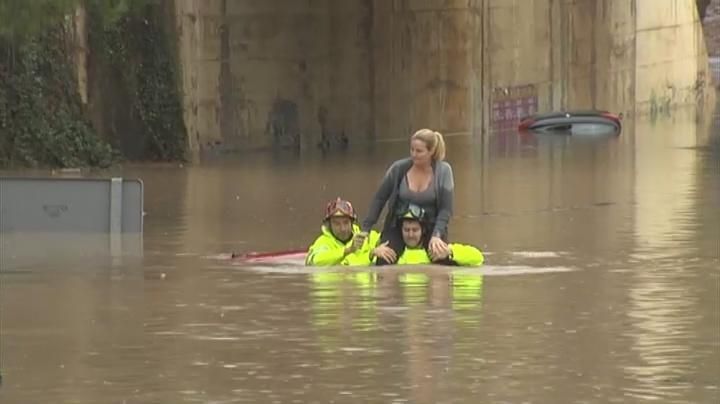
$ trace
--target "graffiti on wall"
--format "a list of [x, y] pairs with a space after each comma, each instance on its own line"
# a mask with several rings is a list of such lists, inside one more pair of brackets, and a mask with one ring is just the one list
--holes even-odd
[[534, 155], [537, 151], [537, 141], [536, 137], [516, 136], [519, 122], [524, 117], [538, 113], [538, 98], [536, 86], [531, 84], [521, 86], [494, 88], [491, 94], [490, 130], [498, 135], [491, 137], [490, 144], [491, 149], [499, 156]]
[[515, 129], [520, 119], [538, 112], [538, 99], [536, 86], [532, 84], [518, 86], [510, 87], [497, 87], [492, 90], [491, 107], [490, 126], [493, 131], [507, 131]]

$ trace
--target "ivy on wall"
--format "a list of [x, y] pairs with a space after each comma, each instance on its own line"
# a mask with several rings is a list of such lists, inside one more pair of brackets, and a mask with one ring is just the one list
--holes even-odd
[[[73, 55], [71, 14], [80, 2], [69, 0], [0, 0], [0, 166], [78, 167], [83, 166], [106, 167], [123, 158], [111, 144], [115, 140], [100, 133], [92, 124], [87, 110], [81, 104]], [[181, 160], [185, 158], [186, 137], [176, 71], [177, 64], [173, 49], [173, 39], [163, 23], [164, 10], [161, 2], [148, 0], [86, 0], [84, 4], [88, 13], [89, 52], [97, 54], [123, 73], [120, 78], [129, 91], [133, 116], [142, 133], [143, 158], [156, 160]], [[95, 94], [112, 100], [114, 94]]]
[[133, 117], [138, 120], [137, 125], [142, 133], [138, 137], [144, 144], [145, 158], [164, 161], [181, 160], [185, 158], [187, 137], [178, 85], [177, 59], [174, 50], [174, 39], [172, 31], [165, 28], [168, 24], [165, 20], [164, 4], [145, 0], [136, 0], [119, 18], [109, 21], [102, 9], [96, 5], [88, 8], [90, 27], [89, 34], [90, 46], [99, 58], [103, 59], [106, 65], [116, 67], [112, 70], [119, 73], [118, 77], [112, 77], [121, 81], [120, 85], [128, 90]]
[[86, 118], [81, 108], [73, 67], [64, 50], [64, 31], [57, 27], [18, 44], [3, 41], [0, 45], [0, 140], [0, 166], [49, 166], [53, 167], [108, 166], [117, 158], [110, 145], [99, 138]]

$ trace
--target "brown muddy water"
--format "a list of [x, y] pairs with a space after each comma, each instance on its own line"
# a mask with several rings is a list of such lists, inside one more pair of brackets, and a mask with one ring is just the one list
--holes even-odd
[[143, 179], [145, 190], [145, 231], [143, 237], [122, 239], [122, 254], [111, 253], [106, 235], [3, 234], [0, 279], [0, 403], [643, 403], [719, 403], [720, 397], [720, 126], [698, 124], [692, 112], [677, 111], [671, 116], [627, 122], [622, 136], [602, 139], [497, 134], [484, 140], [460, 136], [447, 139], [456, 181], [456, 205], [449, 236], [455, 241], [474, 244], [487, 253], [484, 268], [460, 270], [426, 267], [341, 271], [304, 268], [296, 261], [259, 265], [228, 261], [228, 253], [305, 248], [317, 234], [325, 201], [340, 195], [352, 200], [362, 216], [387, 164], [407, 154], [406, 142], [354, 148], [324, 156], [317, 153], [232, 155], [194, 166], [133, 166], [114, 174]]

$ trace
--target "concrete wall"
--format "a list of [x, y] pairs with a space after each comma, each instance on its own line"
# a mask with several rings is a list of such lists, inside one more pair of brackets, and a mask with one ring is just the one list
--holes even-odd
[[705, 12], [703, 23], [705, 34], [705, 38], [706, 46], [709, 56], [714, 57], [720, 57], [720, 0], [704, 0], [708, 3]]
[[267, 0], [262, 2], [238, 0], [214, 0], [208, 1], [176, 0], [176, 10], [180, 28], [180, 53], [184, 70], [185, 104], [188, 111], [187, 119], [196, 123], [188, 126], [194, 131], [194, 141], [198, 146], [260, 147], [272, 145], [292, 146], [300, 141], [300, 134], [318, 130], [317, 113], [325, 95], [327, 73], [329, 8], [327, 1], [297, 1]]
[[345, 135], [365, 138], [373, 135], [375, 110], [373, 78], [374, 56], [372, 50], [373, 2], [363, 0], [329, 0], [329, 12], [330, 20], [328, 26], [328, 58], [324, 73], [320, 78], [325, 88], [321, 111], [317, 111], [320, 133], [310, 133], [307, 142], [314, 143], [318, 136], [325, 137], [331, 144]]
[[[192, 148], [260, 148], [273, 146], [312, 147], [324, 139], [327, 144], [340, 144], [345, 137], [352, 143], [376, 140], [403, 139], [420, 127], [431, 127], [447, 133], [480, 135], [504, 124], [512, 128], [513, 115], [564, 108], [601, 108], [628, 114], [652, 112], [670, 106], [693, 104], [709, 96], [707, 57], [695, 0], [262, 0], [175, 0], [187, 118]], [[519, 112], [512, 109], [515, 102], [522, 105]]]
[[707, 55], [704, 43], [702, 27], [695, 2], [688, 0], [664, 0], [666, 6], [658, 7], [658, 0], [636, 0], [637, 13], [636, 22], [636, 91], [635, 100], [638, 112], [642, 113], [664, 105], [695, 104], [698, 98], [703, 96], [702, 90], [710, 78]]
[[716, 88], [720, 89], [720, 0], [705, 0], [708, 4], [705, 10], [705, 17], [703, 21], [704, 35], [708, 55], [711, 57], [710, 64], [711, 75]]
[[490, 0], [490, 40], [485, 52], [489, 54], [489, 80], [493, 88], [526, 84], [533, 85], [536, 89], [540, 111], [546, 111], [552, 108], [597, 108], [632, 114], [644, 114], [666, 106], [693, 104], [704, 97], [708, 79], [707, 58], [695, 0]]
[[477, 42], [478, 19], [473, 17], [478, 11], [472, 2], [465, 0], [417, 1], [397, 1], [375, 0], [373, 33], [376, 125], [375, 130], [378, 138], [406, 138], [414, 131], [423, 127], [432, 127], [445, 132], [467, 132], [473, 109], [470, 94], [474, 80], [472, 72], [472, 53]]
[[556, 59], [556, 63], [563, 65], [565, 71], [556, 76], [556, 86], [564, 82], [562, 73], [566, 73], [565, 98], [561, 104], [578, 108], [592, 108], [612, 110], [627, 113], [631, 111], [634, 102], [635, 66], [635, 12], [633, 2], [612, 0], [584, 0], [575, 2], [564, 2], [560, 7], [559, 19], [567, 22], [566, 34], [553, 44], [564, 49], [560, 52], [567, 56]]

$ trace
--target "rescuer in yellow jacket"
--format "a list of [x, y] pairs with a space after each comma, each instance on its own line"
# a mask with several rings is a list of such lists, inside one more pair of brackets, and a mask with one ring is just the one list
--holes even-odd
[[[450, 243], [445, 251], [441, 252], [438, 256], [432, 257], [424, 247], [424, 238], [427, 233], [423, 227], [424, 209], [411, 203], [405, 214], [401, 216], [402, 226], [402, 236], [406, 247], [403, 253], [397, 260], [397, 265], [420, 264], [438, 264], [464, 266], [480, 266], [484, 261], [484, 257], [481, 251], [473, 246], [456, 243]], [[377, 257], [382, 257], [387, 260], [394, 252], [386, 242], [376, 247], [370, 251], [370, 257], [374, 262]]]
[[355, 266], [370, 265], [370, 251], [376, 246], [380, 236], [378, 232], [372, 231], [368, 234], [362, 233], [360, 227], [356, 224], [357, 216], [352, 205], [349, 201], [339, 198], [328, 203], [321, 229], [321, 233], [309, 248], [304, 263], [309, 266], [329, 266], [338, 265]]

